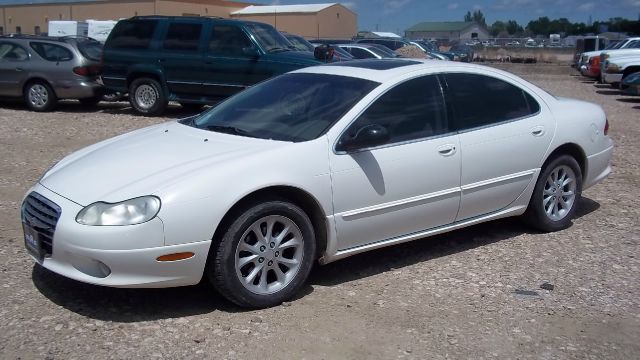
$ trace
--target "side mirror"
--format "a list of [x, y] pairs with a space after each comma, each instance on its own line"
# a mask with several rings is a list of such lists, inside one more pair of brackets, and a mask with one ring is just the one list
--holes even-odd
[[386, 128], [380, 125], [372, 124], [360, 128], [352, 138], [345, 134], [336, 147], [337, 151], [351, 152], [377, 146], [382, 145], [388, 142], [390, 138], [389, 134]]
[[257, 49], [254, 47], [243, 47], [242, 50], [243, 55], [250, 57], [255, 58], [259, 57], [259, 53]]

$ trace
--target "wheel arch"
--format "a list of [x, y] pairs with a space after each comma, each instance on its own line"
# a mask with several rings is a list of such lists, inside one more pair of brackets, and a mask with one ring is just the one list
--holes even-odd
[[625, 78], [629, 75], [636, 72], [640, 72], [640, 65], [633, 65], [635, 66], [630, 66], [625, 69], [623, 73], [623, 78]]
[[57, 97], [58, 95], [56, 92], [56, 90], [49, 80], [41, 76], [33, 76], [25, 80], [22, 86], [22, 94], [24, 97], [27, 87], [30, 86], [32, 83], [37, 82], [43, 82], [47, 84], [52, 90], [53, 91], [55, 96]]
[[574, 143], [565, 143], [555, 148], [547, 157], [542, 167], [544, 170], [544, 166], [559, 156], [564, 155], [569, 155], [573, 157], [579, 164], [583, 179], [587, 177], [586, 176], [588, 169], [587, 157], [583, 149], [578, 145]]
[[165, 85], [164, 84], [164, 80], [161, 74], [153, 71], [134, 70], [127, 75], [126, 82], [127, 90], [131, 85], [131, 84], [135, 79], [147, 77], [145, 78], [151, 78], [159, 82], [164, 89]]
[[279, 199], [288, 201], [300, 207], [307, 215], [311, 221], [316, 238], [316, 242], [317, 248], [316, 257], [319, 258], [326, 252], [328, 237], [328, 229], [327, 218], [320, 204], [316, 198], [306, 191], [294, 186], [286, 185], [276, 185], [256, 190], [246, 195], [236, 202], [225, 214], [217, 226], [212, 239], [212, 250], [219, 243], [226, 229], [240, 213], [257, 202], [272, 199]]

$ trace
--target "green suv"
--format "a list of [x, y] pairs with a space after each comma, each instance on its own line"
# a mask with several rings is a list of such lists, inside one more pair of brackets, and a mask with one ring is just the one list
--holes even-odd
[[273, 27], [264, 23], [212, 18], [152, 16], [139, 16], [119, 21], [109, 36], [104, 47], [102, 80], [107, 88], [115, 92], [128, 92], [131, 105], [140, 114], [151, 116], [163, 113], [169, 101], [177, 101], [184, 107], [199, 109], [205, 104], [216, 102], [268, 78], [297, 69], [322, 63], [313, 53], [296, 51], [288, 41]]

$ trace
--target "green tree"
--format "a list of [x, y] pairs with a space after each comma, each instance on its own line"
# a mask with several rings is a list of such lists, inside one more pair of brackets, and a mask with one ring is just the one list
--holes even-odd
[[469, 11], [465, 14], [464, 19], [465, 22], [471, 22], [473, 21], [486, 27], [486, 21], [484, 15], [481, 10], [474, 10], [473, 14]]
[[523, 32], [523, 27], [518, 24], [515, 20], [509, 20], [507, 23], [505, 28], [507, 32], [511, 35], [518, 33]]
[[496, 21], [490, 26], [489, 31], [490, 33], [493, 37], [497, 37], [501, 32], [506, 31], [506, 28], [507, 24], [501, 21]]

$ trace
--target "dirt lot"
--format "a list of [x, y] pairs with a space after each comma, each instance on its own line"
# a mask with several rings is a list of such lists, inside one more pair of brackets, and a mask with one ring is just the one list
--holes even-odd
[[[18, 207], [22, 195], [54, 161], [81, 147], [136, 128], [187, 115], [176, 106], [166, 118], [150, 119], [133, 116], [126, 103], [100, 105], [97, 111], [70, 102], [49, 115], [27, 112], [21, 104], [0, 104], [0, 273], [0, 359], [36, 358], [58, 359], [109, 358], [279, 358], [283, 359], [386, 358], [428, 359], [455, 358], [632, 359], [640, 355], [640, 234], [638, 202], [640, 179], [640, 98], [630, 98], [571, 74], [568, 67], [548, 65], [503, 65], [557, 95], [597, 102], [607, 111], [616, 148], [612, 177], [585, 192], [579, 215], [570, 229], [554, 234], [532, 233], [515, 219], [492, 222], [437, 237], [367, 253], [315, 269], [304, 292], [294, 301], [267, 310], [245, 311], [228, 303], [206, 284], [185, 288], [149, 290], [106, 289], [69, 280], [36, 266], [24, 251]], [[542, 283], [553, 284], [553, 290], [540, 289]]]

